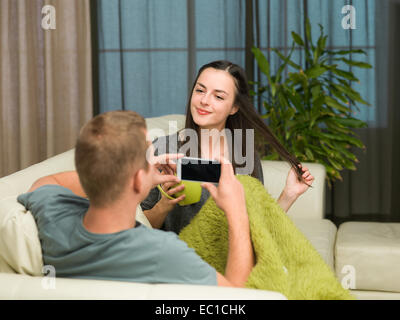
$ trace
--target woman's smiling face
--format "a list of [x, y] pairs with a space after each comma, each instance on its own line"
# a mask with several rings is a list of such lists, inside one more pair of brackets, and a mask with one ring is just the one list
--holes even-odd
[[194, 122], [202, 129], [216, 129], [220, 130], [224, 129], [227, 118], [237, 112], [238, 107], [234, 106], [236, 91], [235, 83], [233, 78], [227, 71], [208, 68], [202, 72], [198, 78], [193, 91], [190, 104], [191, 112]]

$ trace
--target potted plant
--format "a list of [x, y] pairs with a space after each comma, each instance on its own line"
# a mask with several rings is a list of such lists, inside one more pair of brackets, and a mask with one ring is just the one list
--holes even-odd
[[[308, 161], [320, 163], [326, 166], [328, 185], [337, 179], [342, 180], [340, 171], [344, 169], [356, 170], [355, 164], [358, 160], [351, 150], [351, 146], [365, 149], [364, 144], [357, 137], [353, 129], [367, 127], [366, 123], [354, 117], [350, 106], [357, 108], [356, 102], [365, 105], [370, 105], [351, 86], [351, 82], [359, 82], [352, 72], [340, 69], [336, 62], [340, 61], [354, 68], [371, 68], [370, 64], [345, 58], [350, 54], [366, 54], [361, 50], [346, 50], [334, 51], [326, 48], [327, 36], [323, 33], [323, 28], [320, 24], [320, 35], [316, 45], [312, 42], [310, 21], [306, 19], [305, 40], [299, 34], [292, 32], [293, 44], [287, 57], [276, 49], [270, 49], [278, 55], [282, 62], [276, 74], [271, 75], [270, 64], [259, 48], [252, 48], [259, 70], [267, 77], [267, 83], [249, 82], [256, 87], [252, 92], [253, 95], [261, 95], [266, 112], [262, 117], [268, 119], [269, 126], [283, 145], [301, 161]], [[304, 52], [305, 60], [303, 66], [297, 64], [291, 58], [297, 44]], [[273, 151], [262, 158], [271, 160], [278, 159], [279, 155]], [[285, 73], [290, 67], [295, 71]]]

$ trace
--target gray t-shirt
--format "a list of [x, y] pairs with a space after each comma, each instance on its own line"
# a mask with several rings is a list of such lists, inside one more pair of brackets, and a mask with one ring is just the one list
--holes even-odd
[[43, 256], [44, 264], [55, 266], [56, 276], [63, 277], [114, 280], [151, 283], [179, 283], [209, 285], [217, 285], [216, 270], [202, 260], [199, 256], [173, 233], [151, 229], [137, 222], [134, 228], [110, 234], [95, 234], [87, 231], [83, 225], [83, 218], [89, 207], [89, 201], [74, 194], [68, 189], [55, 185], [45, 185], [32, 192], [23, 194], [18, 197], [18, 201], [31, 211], [37, 223]]
[[[199, 202], [185, 206], [175, 205], [173, 209], [168, 214], [161, 229], [167, 231], [172, 231], [178, 234], [186, 226], [187, 226], [194, 217], [200, 210], [210, 196], [209, 192], [206, 189], [202, 188], [201, 198]], [[179, 135], [176, 133], [169, 136], [162, 136], [153, 141], [153, 144], [155, 148], [155, 155], [159, 155], [167, 153], [175, 153], [179, 152]], [[151, 210], [157, 202], [161, 199], [161, 194], [158, 188], [154, 188], [150, 192], [146, 199], [141, 204], [142, 210]], [[256, 152], [254, 159], [255, 176], [263, 183], [263, 176], [261, 162], [257, 153]]]

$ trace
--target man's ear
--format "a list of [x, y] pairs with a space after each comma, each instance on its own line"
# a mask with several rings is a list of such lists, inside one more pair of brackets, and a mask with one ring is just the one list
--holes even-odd
[[240, 108], [236, 105], [234, 105], [231, 110], [230, 115], [232, 115], [236, 114], [239, 109]]
[[133, 189], [135, 193], [141, 193], [144, 187], [144, 183], [145, 173], [143, 169], [138, 169], [140, 170], [137, 170], [133, 177]]

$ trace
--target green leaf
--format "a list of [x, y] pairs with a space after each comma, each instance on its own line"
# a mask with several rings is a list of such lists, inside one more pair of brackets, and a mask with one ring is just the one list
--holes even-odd
[[293, 118], [295, 114], [295, 110], [292, 108], [290, 107], [285, 111], [284, 116], [285, 120], [287, 121], [293, 119]]
[[304, 42], [300, 35], [297, 34], [297, 33], [293, 31], [291, 32], [293, 40], [299, 45], [302, 46], [304, 46]]
[[342, 145], [344, 144], [338, 143], [334, 143], [335, 148], [340, 152], [346, 156], [348, 158], [353, 161], [358, 161], [358, 160], [355, 155], [348, 150]]
[[317, 99], [320, 95], [321, 90], [321, 86], [319, 84], [314, 86], [311, 88], [312, 98], [313, 96], [313, 101]]
[[328, 160], [332, 165], [335, 169], [340, 171], [344, 169], [343, 168], [338, 162], [334, 160], [330, 157], [328, 157]]
[[307, 70], [306, 70], [305, 74], [306, 74], [308, 78], [317, 78], [326, 72], [327, 70], [326, 68], [316, 65], [311, 68]]
[[343, 58], [339, 60], [341, 60], [347, 64], [349, 65], [358, 67], [367, 69], [371, 69], [372, 67], [373, 66], [365, 62], [356, 61], [350, 60]]
[[322, 34], [318, 40], [318, 44], [317, 42], [318, 48], [321, 51], [319, 52], [323, 52], [326, 46], [326, 41], [328, 37], [329, 36], [322, 36]]
[[360, 148], [365, 148], [365, 147], [362, 142], [358, 139], [344, 134], [334, 134], [336, 135], [325, 133], [321, 133], [320, 135], [325, 138], [326, 138], [339, 141], [345, 141], [352, 145], [356, 146]]
[[367, 106], [371, 105], [363, 99], [361, 98], [360, 94], [351, 88], [346, 81], [340, 80], [339, 81], [343, 84], [333, 84], [334, 87], [340, 91], [346, 94], [352, 101], [359, 102], [365, 105], [369, 105]]
[[346, 118], [335, 118], [331, 120], [337, 122], [346, 127], [357, 128], [364, 128], [368, 126], [365, 122], [355, 118], [350, 117]]
[[287, 97], [301, 114], [304, 114], [305, 111], [302, 103], [300, 94], [296, 91], [295, 92], [287, 94]]
[[315, 110], [322, 115], [321, 111], [321, 106], [324, 104], [325, 100], [325, 96], [321, 95], [316, 98], [318, 99], [313, 100], [312, 109]]
[[310, 21], [308, 17], [306, 19], [306, 37], [310, 44], [312, 44], [311, 28]]
[[325, 122], [329, 128], [332, 133], [338, 133], [349, 134], [353, 134], [350, 129], [346, 128], [342, 126], [339, 126], [330, 119], [330, 120], [325, 121]]
[[331, 166], [327, 164], [325, 164], [325, 169], [326, 167], [327, 174], [334, 176], [335, 175], [337, 171]]
[[304, 92], [301, 94], [304, 94], [305, 98], [306, 101], [307, 99], [307, 93], [308, 83], [306, 75], [301, 71], [298, 73], [289, 73], [288, 75], [288, 79], [293, 82], [294, 85], [296, 85], [300, 84], [302, 87]]
[[308, 159], [312, 161], [314, 161], [314, 156], [312, 152], [309, 148], [305, 148], [305, 153]]
[[289, 104], [287, 100], [285, 95], [280, 92], [279, 92], [277, 96], [278, 96], [278, 101], [280, 102], [280, 106], [283, 107], [287, 107]]
[[288, 56], [283, 59], [284, 62], [279, 68], [276, 75], [276, 81], [274, 82], [279, 82], [281, 77], [281, 75], [283, 71], [286, 67], [288, 63], [289, 62], [295, 47], [294, 48], [294, 44], [293, 44], [290, 52]]
[[366, 55], [366, 52], [360, 49], [354, 49], [352, 50], [345, 50], [331, 51], [327, 52], [328, 54], [333, 55], [347, 55], [352, 53], [357, 54], [362, 54]]
[[263, 73], [267, 76], [270, 86], [272, 82], [271, 79], [270, 70], [270, 66], [268, 61], [263, 54], [260, 49], [256, 48], [257, 47], [252, 47], [252, 49], [251, 49], [254, 55], [260, 70]]
[[336, 100], [328, 96], [325, 96], [325, 103], [329, 106], [340, 111], [344, 113], [350, 112], [351, 110], [350, 108], [341, 104]]
[[348, 99], [346, 99], [346, 98], [339, 90], [338, 91], [335, 87], [331, 86], [330, 85], [329, 90], [335, 97], [341, 101], [346, 104], [349, 103]]
[[271, 48], [271, 50], [277, 54], [283, 61], [287, 61], [288, 64], [294, 68], [298, 70], [302, 69], [300, 68], [302, 67], [292, 61], [288, 59], [278, 50], [275, 48]]
[[332, 68], [331, 71], [337, 75], [346, 79], [351, 80], [349, 81], [354, 81], [358, 82], [359, 80], [360, 79], [356, 78], [352, 72], [347, 71], [335, 68]]

